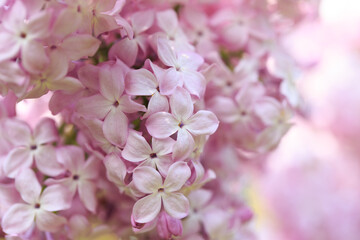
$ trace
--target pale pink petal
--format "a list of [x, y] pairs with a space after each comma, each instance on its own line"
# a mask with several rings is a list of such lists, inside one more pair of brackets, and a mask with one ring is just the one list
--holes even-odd
[[162, 139], [152, 138], [152, 148], [155, 153], [159, 156], [165, 155], [171, 153], [174, 145], [175, 144], [175, 140], [169, 137], [169, 138]]
[[104, 121], [103, 128], [104, 135], [108, 141], [109, 140], [112, 143], [118, 146], [123, 146], [125, 145], [128, 134], [128, 119], [126, 115], [120, 110], [118, 108], [110, 111], [108, 115], [106, 117]]
[[62, 38], [76, 31], [79, 26], [81, 22], [81, 15], [74, 11], [70, 8], [66, 8], [60, 12], [55, 21], [53, 28], [52, 34], [53, 34], [61, 38]]
[[51, 12], [47, 11], [41, 11], [32, 16], [32, 17], [28, 23], [27, 25], [28, 37], [32, 39], [41, 39], [46, 37], [50, 35], [50, 26], [49, 26], [52, 15]]
[[123, 95], [119, 100], [119, 106], [118, 106], [123, 112], [128, 113], [134, 113], [140, 111], [145, 112], [146, 110], [145, 106], [136, 102], [131, 99], [131, 96], [125, 95]]
[[138, 200], [134, 205], [132, 214], [134, 218], [135, 221], [139, 223], [146, 223], [151, 221], [156, 218], [156, 217], [159, 213], [161, 209], [161, 198], [160, 194], [155, 193]]
[[13, 84], [21, 86], [27, 82], [27, 76], [18, 63], [10, 60], [6, 61], [4, 61], [0, 63], [0, 78], [3, 82], [11, 84]]
[[7, 60], [8, 60], [16, 56], [19, 52], [21, 46], [19, 42], [17, 40], [14, 35], [8, 33], [8, 32], [3, 31], [1, 32], [0, 33], [0, 61]]
[[49, 118], [44, 118], [39, 122], [34, 130], [34, 137], [37, 144], [40, 145], [45, 143], [56, 142], [58, 139], [58, 134], [56, 126], [54, 120]]
[[143, 193], [147, 194], [155, 192], [162, 186], [162, 178], [160, 174], [153, 168], [145, 166], [141, 167], [138, 167], [134, 170], [133, 175], [133, 181], [136, 188]]
[[67, 57], [72, 60], [77, 60], [83, 57], [87, 57], [92, 56], [95, 54], [99, 47], [101, 43], [101, 41], [94, 37], [90, 35], [84, 34], [78, 34], [68, 37], [62, 42], [61, 47], [64, 50]]
[[41, 195], [39, 205], [40, 203], [40, 208], [49, 211], [56, 211], [68, 209], [71, 207], [72, 199], [72, 195], [70, 191], [64, 186], [57, 184], [55, 185], [47, 186]]
[[137, 41], [135, 40], [131, 40], [127, 37], [123, 39], [114, 44], [109, 51], [109, 59], [115, 59], [117, 58], [121, 60], [125, 63], [130, 67], [134, 65], [135, 64], [138, 53], [138, 48]]
[[173, 151], [173, 155], [172, 153], [173, 159], [174, 159], [178, 161], [184, 160], [189, 157], [192, 152], [193, 152], [195, 145], [194, 139], [193, 138], [189, 132], [185, 129], [180, 129], [178, 132], [176, 143], [174, 144]]
[[27, 41], [22, 47], [21, 53], [23, 66], [28, 71], [32, 73], [39, 73], [44, 70], [49, 62], [49, 59], [46, 53], [42, 44], [36, 41], [32, 40], [33, 41]]
[[170, 105], [172, 114], [179, 120], [184, 121], [188, 119], [193, 113], [193, 105], [190, 94], [184, 89], [178, 87], [174, 93], [170, 98]]
[[177, 60], [176, 55], [173, 48], [170, 45], [167, 39], [163, 38], [159, 38], [157, 44], [158, 56], [163, 63], [167, 66], [176, 68], [177, 67]]
[[142, 119], [144, 119], [155, 113], [160, 112], [168, 112], [169, 110], [169, 105], [167, 97], [162, 95], [158, 92], [156, 91], [151, 98], [149, 102], [147, 112], [143, 115]]
[[[102, 14], [97, 17], [94, 23], [94, 34], [96, 37], [105, 32], [109, 32], [119, 27], [116, 22], [113, 16], [109, 16], [104, 14]], [[104, 3], [103, 2], [102, 0], [100, 6]]]
[[6, 156], [3, 164], [3, 168], [6, 175], [10, 178], [15, 178], [17, 174], [19, 174], [20, 171], [24, 169], [30, 168], [33, 162], [33, 156], [31, 153], [30, 149], [26, 147], [17, 147], [9, 152], [7, 156]]
[[2, 218], [2, 222], [1, 225], [4, 232], [8, 234], [17, 234], [22, 233], [29, 229], [33, 223], [35, 218], [35, 210], [32, 206], [25, 204], [13, 204], [6, 212]]
[[49, 90], [50, 90], [54, 91], [59, 90], [63, 91], [68, 94], [72, 94], [77, 92], [83, 89], [84, 88], [80, 81], [78, 79], [71, 77], [67, 76], [67, 77], [49, 82], [48, 86]]
[[77, 107], [77, 112], [81, 115], [86, 117], [103, 119], [109, 113], [113, 106], [113, 102], [111, 102], [99, 94], [96, 94], [96, 95], [89, 97], [84, 98], [79, 101]]
[[160, 172], [162, 176], [167, 176], [168, 174], [169, 167], [173, 164], [173, 160], [171, 155], [166, 155], [164, 156], [158, 156], [156, 162], [156, 166], [159, 171]]
[[217, 96], [209, 101], [208, 104], [209, 109], [211, 109], [220, 118], [222, 122], [228, 123], [232, 123], [240, 119], [240, 113], [241, 115], [240, 109], [237, 108], [233, 100], [229, 98], [220, 96]]
[[99, 72], [100, 68], [98, 66], [90, 65], [92, 64], [87, 64], [77, 70], [77, 74], [79, 79], [84, 86], [92, 90], [98, 90], [99, 88]]
[[172, 10], [169, 9], [169, 10], [162, 11], [157, 13], [156, 16], [158, 26], [168, 34], [172, 35], [177, 29], [178, 27], [178, 19], [176, 13]]
[[73, 173], [77, 173], [83, 166], [85, 162], [83, 149], [77, 146], [73, 146], [69, 145], [70, 146], [66, 146], [58, 147], [56, 150], [56, 154], [58, 162], [62, 164], [68, 170]]
[[15, 1], [8, 13], [9, 14], [5, 15], [3, 20], [2, 23], [6, 29], [7, 28], [9, 31], [15, 29], [20, 25], [23, 24], [24, 19], [26, 19], [27, 15], [27, 11], [26, 7], [22, 1]]
[[56, 232], [60, 230], [66, 223], [67, 222], [66, 218], [62, 217], [50, 212], [43, 210], [41, 210], [36, 213], [36, 226], [37, 226], [39, 230], [47, 232]]
[[140, 11], [135, 13], [130, 17], [130, 21], [133, 27], [135, 33], [138, 34], [145, 31], [150, 28], [153, 24], [155, 15], [153, 10], [147, 10], [145, 11]]
[[192, 94], [198, 97], [199, 98], [204, 94], [206, 86], [206, 81], [204, 77], [201, 73], [194, 71], [185, 71], [181, 73], [184, 80], [184, 87]]
[[180, 190], [182, 186], [183, 186], [190, 176], [191, 175], [191, 171], [189, 167], [186, 162], [179, 161], [171, 165], [168, 171], [168, 174], [164, 182], [164, 187], [166, 192], [174, 192]]
[[126, 77], [126, 93], [132, 95], [149, 96], [155, 93], [158, 86], [158, 83], [154, 75], [149, 71], [145, 69], [140, 69], [138, 70], [134, 70], [129, 72]]
[[162, 198], [165, 211], [171, 216], [177, 219], [181, 219], [187, 216], [189, 212], [190, 207], [188, 199], [182, 194], [180, 193], [165, 193]]
[[127, 160], [133, 162], [138, 162], [144, 160], [149, 157], [149, 156], [152, 152], [152, 150], [148, 143], [143, 136], [142, 136], [134, 131], [130, 131], [129, 134], [125, 147], [122, 152], [122, 156]]
[[113, 103], [121, 96], [124, 90], [124, 82], [122, 78], [122, 75], [120, 75], [115, 79], [112, 74], [111, 70], [107, 68], [101, 68], [99, 73], [100, 93], [109, 101], [113, 101]]
[[210, 135], [214, 133], [217, 129], [219, 124], [219, 122], [215, 114], [209, 111], [203, 110], [201, 110], [197, 112], [197, 113], [190, 117], [186, 123], [186, 129], [190, 132], [195, 135]]
[[84, 181], [80, 181], [78, 186], [78, 190], [80, 198], [87, 209], [92, 212], [95, 213], [96, 208], [97, 204], [97, 200], [95, 195], [96, 191], [96, 186], [93, 182], [85, 180]]
[[179, 121], [174, 118], [170, 113], [164, 112], [159, 112], [152, 115], [147, 119], [146, 123], [146, 127], [150, 135], [157, 138], [166, 138], [170, 136], [176, 132], [179, 128], [178, 123], [179, 125]]
[[39, 146], [34, 155], [36, 165], [39, 170], [43, 173], [50, 176], [56, 176], [64, 172], [65, 170], [61, 164], [57, 161], [55, 147], [51, 145], [43, 145]]
[[30, 169], [25, 169], [20, 172], [22, 173], [18, 175], [15, 180], [15, 186], [16, 188], [19, 192], [21, 196], [24, 201], [30, 204], [32, 204], [36, 203], [39, 199], [41, 191], [41, 186], [34, 172]]
[[11, 129], [11, 131], [8, 131], [7, 134], [9, 137], [10, 142], [16, 146], [27, 146], [31, 143], [32, 139], [32, 135], [30, 126], [26, 123], [22, 121], [14, 119], [9, 119], [9, 120], [5, 122], [5, 128], [7, 129]]
[[171, 68], [167, 70], [166, 71], [160, 79], [159, 88], [161, 94], [164, 95], [169, 95], [173, 94], [177, 86], [178, 87], [182, 87], [183, 85], [183, 81], [181, 77], [181, 73], [179, 73], [175, 68]]
[[87, 159], [83, 168], [80, 173], [81, 173], [83, 179], [97, 179], [97, 178], [99, 174], [100, 161], [99, 160], [94, 154]]
[[193, 52], [184, 52], [178, 55], [178, 62], [182, 69], [187, 70], [197, 70], [204, 62], [204, 60], [202, 56]]
[[123, 161], [120, 157], [115, 154], [108, 154], [104, 160], [105, 165], [107, 172], [107, 178], [111, 181], [119, 185], [124, 183], [124, 180], [127, 172], [126, 167]]

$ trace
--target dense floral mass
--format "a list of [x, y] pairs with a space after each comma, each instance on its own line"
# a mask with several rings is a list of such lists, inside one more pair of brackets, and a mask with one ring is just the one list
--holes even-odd
[[[173, 239], [195, 240], [208, 239], [255, 239], [254, 235], [248, 225], [253, 215], [241, 192], [239, 163], [262, 158], [276, 147], [290, 128], [292, 115], [303, 108], [303, 102], [296, 86], [300, 70], [281, 44], [280, 37], [303, 16], [302, 8], [291, 16], [282, 14], [282, 2], [260, 0], [242, 1], [199, 0], [195, 1], [125, 0], [0, 0], [0, 92], [2, 96], [0, 106], [0, 213], [2, 233], [10, 239]], [[44, 95], [49, 96], [48, 107], [54, 117], [38, 118], [35, 125], [17, 116], [16, 106], [29, 99], [39, 99]]]

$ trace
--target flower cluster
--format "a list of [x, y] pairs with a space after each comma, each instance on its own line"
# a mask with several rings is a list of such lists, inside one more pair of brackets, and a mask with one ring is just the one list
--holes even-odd
[[[276, 19], [278, 9], [264, 1], [176, 1], [76, 0], [0, 0], [0, 92], [2, 96], [0, 108], [0, 213], [2, 230], [10, 239], [99, 239], [105, 237], [112, 239], [136, 237], [140, 239], [170, 239], [175, 236], [185, 239], [252, 239], [253, 235], [246, 225], [253, 214], [239, 195], [242, 187], [233, 182], [240, 172], [239, 165], [233, 163], [245, 159], [262, 156], [275, 148], [291, 125], [289, 121], [294, 109], [300, 109], [303, 104], [295, 86], [299, 75], [296, 65], [278, 42], [279, 36], [284, 30], [284, 19]], [[39, 118], [35, 127], [16, 116], [16, 104], [31, 99], [38, 99], [44, 95], [49, 96], [48, 108], [56, 118]]]

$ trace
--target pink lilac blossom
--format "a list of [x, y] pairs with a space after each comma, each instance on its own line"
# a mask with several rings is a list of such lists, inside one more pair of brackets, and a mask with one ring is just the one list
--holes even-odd
[[[291, 114], [303, 111], [303, 102], [297, 87], [300, 68], [281, 44], [280, 38], [284, 33], [284, 18], [276, 19], [277, 10], [285, 15], [280, 3], [274, 4], [264, 0], [244, 1], [199, 1], [51, 0], [0, 0], [0, 211], [2, 235], [8, 239], [199, 239], [255, 239], [249, 224], [253, 216], [237, 182], [245, 173], [246, 160], [261, 159], [277, 146], [290, 127]], [[34, 117], [40, 110], [30, 106], [31, 118], [21, 114], [19, 105], [31, 98], [40, 105], [40, 96], [49, 97], [46, 108], [52, 118]], [[301, 20], [289, 19], [294, 24]], [[285, 16], [300, 16], [294, 13]]]

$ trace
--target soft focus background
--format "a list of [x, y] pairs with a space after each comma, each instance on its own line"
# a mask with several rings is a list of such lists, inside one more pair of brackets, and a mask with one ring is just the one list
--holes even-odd
[[[306, 111], [303, 117], [297, 117], [294, 125], [282, 141], [278, 149], [272, 153], [265, 167], [260, 171], [255, 171], [251, 178], [248, 196], [251, 204], [255, 211], [254, 228], [262, 240], [274, 239], [309, 240], [335, 240], [339, 239], [354, 240], [360, 239], [360, 93], [360, 32], [358, 27], [360, 23], [360, 0], [322, 0], [319, 4], [319, 11], [317, 19], [304, 20], [285, 38], [284, 42], [297, 61], [308, 69], [303, 74], [299, 85], [305, 100]], [[291, 12], [289, 7], [286, 12]]]

